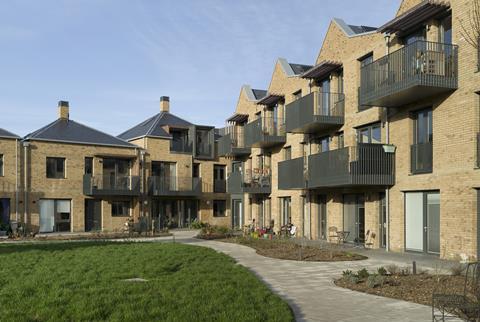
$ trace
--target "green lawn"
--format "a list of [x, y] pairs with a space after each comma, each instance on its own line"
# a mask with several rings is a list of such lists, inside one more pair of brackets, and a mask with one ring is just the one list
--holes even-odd
[[[293, 315], [287, 304], [275, 295], [248, 270], [238, 265], [229, 257], [206, 248], [177, 244], [151, 243], [123, 243], [79, 242], [66, 243], [16, 245], [0, 245], [0, 321], [186, 321], [293, 321]], [[123, 280], [136, 277], [148, 280], [148, 282], [127, 282]]]

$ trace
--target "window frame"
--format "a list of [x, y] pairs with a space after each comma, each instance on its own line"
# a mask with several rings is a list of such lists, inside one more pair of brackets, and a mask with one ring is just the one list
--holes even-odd
[[[85, 157], [84, 160], [84, 174], [87, 175], [93, 175], [94, 162], [94, 158], [92, 157]], [[90, 172], [87, 171], [87, 165], [90, 167]], [[90, 163], [88, 164], [87, 164], [87, 160]]]
[[[381, 122], [374, 122], [376, 123], [371, 123], [367, 125], [356, 128], [357, 139], [357, 143], [360, 144], [383, 144], [382, 139], [383, 139], [382, 132], [382, 126]], [[373, 142], [373, 130], [375, 129], [378, 128], [379, 130], [380, 135], [379, 142]], [[368, 142], [363, 142], [363, 137], [362, 132], [367, 130], [367, 134]]]
[[[46, 178], [49, 179], [67, 179], [66, 158], [62, 157], [46, 157]], [[49, 161], [55, 161], [55, 165], [54, 166], [55, 168], [53, 176], [49, 176]], [[61, 176], [58, 176], [58, 161], [62, 161], [63, 171], [62, 170]]]
[[[212, 207], [213, 213], [213, 217], [219, 217], [219, 218], [223, 217], [227, 217], [227, 211], [226, 213], [227, 207], [227, 201], [222, 199], [215, 199], [217, 200], [213, 200]], [[220, 209], [219, 206], [219, 205], [221, 205]]]
[[[114, 217], [131, 217], [132, 205], [131, 201], [123, 200], [116, 200], [111, 202], [111, 216]], [[123, 212], [123, 210], [127, 209], [128, 214], [121, 213], [121, 214], [118, 213], [114, 213], [114, 210], [119, 210], [117, 209], [122, 209]], [[126, 209], [125, 207], [125, 205], [127, 205]], [[121, 208], [117, 207], [120, 206], [121, 206]], [[113, 205], [117, 204], [116, 205], [116, 206]], [[122, 204], [124, 205], [119, 205]]]
[[4, 154], [0, 154], [0, 177], [4, 177], [5, 176], [4, 161]]
[[291, 146], [287, 146], [283, 148], [283, 157], [284, 161], [291, 160], [292, 158], [292, 148]]

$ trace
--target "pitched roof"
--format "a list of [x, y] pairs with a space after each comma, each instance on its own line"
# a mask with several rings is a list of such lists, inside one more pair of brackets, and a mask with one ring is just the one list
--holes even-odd
[[263, 98], [267, 95], [267, 91], [265, 90], [256, 89], [252, 89], [252, 91], [254, 95], [256, 100], [259, 100]]
[[293, 71], [295, 75], [303, 74], [303, 73], [313, 67], [311, 65], [295, 64], [291, 63], [289, 64]]
[[138, 148], [138, 147], [114, 136], [105, 133], [71, 120], [58, 118], [59, 119], [36, 131], [27, 135], [24, 139], [27, 140], [33, 140], [57, 142], [83, 144], [133, 148]]
[[172, 114], [168, 112], [161, 112], [126, 131], [120, 134], [118, 137], [124, 140], [128, 141], [144, 137], [171, 138], [171, 135], [162, 128], [163, 126], [178, 127], [188, 127], [193, 125], [193, 124]]
[[367, 26], [359, 25], [361, 26], [352, 25], [348, 25], [352, 30], [355, 34], [360, 34], [368, 32], [374, 31], [378, 28], [374, 27]]
[[4, 138], [19, 139], [20, 137], [15, 134], [12, 133], [8, 131], [1, 128], [0, 129], [0, 138]]
[[375, 27], [366, 26], [360, 25], [361, 26], [347, 24], [343, 19], [338, 18], [334, 18], [332, 21], [344, 32], [347, 37], [354, 37], [359, 36], [361, 35], [375, 32], [378, 29]]

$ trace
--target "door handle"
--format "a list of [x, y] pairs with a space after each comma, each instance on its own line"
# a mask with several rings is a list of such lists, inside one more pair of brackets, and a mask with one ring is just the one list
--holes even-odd
[[427, 232], [428, 231], [428, 227], [425, 226], [424, 228], [424, 232]]

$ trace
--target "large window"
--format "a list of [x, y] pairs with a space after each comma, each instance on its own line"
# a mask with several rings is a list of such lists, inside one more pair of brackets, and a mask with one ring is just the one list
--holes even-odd
[[213, 207], [214, 217], [225, 217], [226, 215], [226, 201], [224, 200], [214, 200], [213, 203]]
[[433, 132], [432, 109], [430, 108], [413, 113], [414, 125], [414, 141], [411, 150], [411, 173], [423, 173], [432, 171], [433, 148]]
[[87, 174], [92, 175], [93, 173], [93, 158], [91, 157], [85, 157], [84, 172], [84, 174]]
[[39, 230], [41, 233], [56, 232], [69, 232], [71, 229], [71, 201], [69, 200], [42, 199], [39, 201], [40, 215]]
[[0, 154], [0, 176], [4, 176], [4, 158], [3, 154]]
[[114, 201], [111, 203], [112, 209], [112, 216], [130, 216], [130, 212], [131, 206], [130, 201]]
[[357, 134], [358, 142], [361, 143], [371, 143], [378, 144], [382, 143], [381, 132], [381, 125], [380, 123], [376, 123], [363, 127], [357, 129]]
[[318, 152], [328, 152], [330, 149], [330, 137], [326, 136], [327, 137], [316, 138], [314, 139], [314, 143], [316, 144], [318, 148]]
[[65, 177], [65, 158], [59, 158], [47, 157], [46, 162], [46, 172], [47, 178], [60, 179], [66, 178]]

